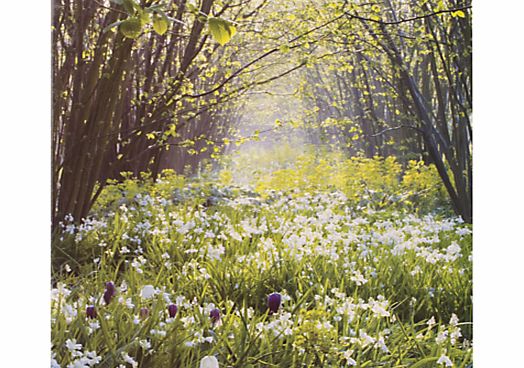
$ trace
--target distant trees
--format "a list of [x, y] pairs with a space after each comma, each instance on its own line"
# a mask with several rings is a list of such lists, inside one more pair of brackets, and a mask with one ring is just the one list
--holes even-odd
[[417, 156], [435, 164], [448, 193], [455, 212], [468, 222], [472, 222], [472, 125], [470, 118], [472, 109], [471, 36], [471, 19], [468, 1], [453, 0], [445, 2], [433, 0], [412, 2], [385, 0], [381, 2], [348, 5], [338, 10], [345, 15], [343, 25], [331, 32], [323, 47], [337, 53], [337, 57], [314, 65], [304, 70], [303, 97], [311, 102], [310, 121], [321, 128], [322, 133], [329, 142], [339, 144], [351, 153], [362, 152], [369, 157], [376, 155], [395, 155], [404, 161]]

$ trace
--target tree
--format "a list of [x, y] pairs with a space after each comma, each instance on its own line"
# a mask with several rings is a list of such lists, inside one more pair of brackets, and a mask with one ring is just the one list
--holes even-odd
[[[171, 138], [181, 138], [182, 128], [189, 137], [210, 131], [210, 118], [216, 111], [207, 109], [206, 118], [195, 119], [204, 103], [191, 95], [203, 92], [197, 88], [214, 88], [215, 79], [204, 82], [203, 74], [229, 54], [216, 51], [235, 34], [236, 30], [232, 22], [220, 16], [241, 17], [246, 9], [251, 9], [251, 17], [261, 8], [255, 1], [239, 2], [232, 1], [220, 2], [215, 13], [211, 14], [215, 0], [203, 0], [198, 8], [184, 0], [163, 2], [149, 0], [138, 3], [131, 0], [114, 0], [108, 6], [98, 1], [78, 0], [56, 0], [54, 4], [53, 25], [53, 221], [54, 227], [69, 213], [78, 221], [85, 217], [108, 179], [119, 177], [121, 171], [131, 171], [136, 175], [144, 171], [151, 171], [156, 176], [162, 167], [176, 166], [180, 157], [176, 157], [166, 164], [165, 154], [171, 145]], [[216, 37], [218, 44], [209, 39], [209, 33]], [[227, 74], [232, 67], [223, 69], [222, 76]]]
[[[302, 70], [303, 82], [300, 92], [311, 108], [306, 116], [309, 128], [316, 127], [328, 143], [341, 146], [353, 155], [360, 152], [369, 157], [376, 155], [395, 155], [405, 162], [418, 156], [435, 165], [449, 196], [455, 212], [468, 222], [472, 222], [472, 128], [470, 118], [472, 108], [471, 95], [471, 27], [470, 4], [465, 1], [448, 1], [447, 6], [441, 1], [410, 2], [387, 0], [373, 3], [365, 2], [341, 3], [323, 2], [313, 5], [319, 14], [324, 14], [329, 10], [337, 21], [333, 27], [324, 29], [324, 35], [319, 37], [317, 57], [309, 59], [313, 65]], [[337, 55], [327, 59], [323, 55]]]

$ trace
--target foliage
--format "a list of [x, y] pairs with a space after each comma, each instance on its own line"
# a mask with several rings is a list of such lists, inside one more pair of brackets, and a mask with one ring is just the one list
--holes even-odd
[[142, 173], [140, 179], [133, 177], [132, 173], [122, 173], [122, 177], [126, 178], [122, 181], [111, 181], [108, 186], [104, 188], [92, 212], [97, 213], [111, 209], [116, 209], [119, 202], [132, 200], [138, 195], [144, 195], [149, 194], [155, 196], [161, 196], [166, 197], [175, 189], [182, 189], [187, 181], [184, 176], [176, 174], [173, 170], [167, 169], [162, 171], [161, 175], [158, 179], [154, 181], [149, 173]]
[[231, 24], [231, 22], [218, 18], [214, 17], [210, 17], [208, 20], [208, 24], [211, 35], [223, 46], [233, 37], [236, 32], [236, 27]]
[[[425, 213], [439, 209], [446, 212], [450, 212], [450, 206], [437, 171], [434, 165], [426, 165], [421, 161], [411, 161], [403, 167], [394, 156], [383, 158], [377, 156], [373, 158], [359, 157], [347, 158], [343, 153], [328, 149], [321, 150], [311, 146], [301, 149], [294, 145], [282, 145], [277, 148], [257, 150], [256, 146], [236, 152], [219, 176], [226, 179], [222, 183], [229, 184], [233, 180], [254, 186], [257, 192], [267, 196], [274, 190], [292, 193], [294, 190], [314, 192], [318, 190], [336, 189], [344, 193], [352, 205], [371, 206], [376, 209], [387, 208], [418, 210]], [[249, 182], [242, 179], [250, 177]], [[256, 168], [255, 172], [249, 169]]]
[[[195, 2], [155, 1], [141, 2], [130, 0], [114, 1], [108, 6], [100, 2], [56, 0], [53, 22], [53, 193], [54, 225], [69, 212], [79, 219], [85, 217], [108, 179], [120, 179], [119, 172], [150, 172], [156, 178], [165, 167], [183, 173], [188, 166], [194, 174], [202, 161], [220, 156], [227, 148], [227, 141], [243, 144], [246, 135], [259, 140], [260, 126], [270, 122], [255, 120], [245, 124], [253, 110], [261, 109], [255, 94], [275, 94], [275, 82], [285, 86], [284, 94], [259, 116], [285, 112], [284, 119], [299, 111], [293, 126], [313, 144], [330, 144], [352, 156], [362, 151], [369, 158], [394, 155], [402, 165], [413, 159], [434, 163], [457, 213], [471, 223], [471, 20], [469, 1], [426, 1], [420, 4], [391, 1], [385, 3], [316, 1], [204, 0]], [[257, 126], [245, 134], [245, 125]]]
[[429, 1], [408, 3], [397, 0], [377, 3], [364, 1], [336, 2], [329, 1], [301, 2], [285, 20], [279, 31], [284, 33], [291, 29], [295, 36], [304, 31], [304, 24], [319, 23], [318, 30], [299, 40], [283, 44], [282, 52], [296, 63], [304, 63], [294, 80], [294, 95], [301, 103], [300, 119], [309, 143], [330, 145], [346, 151], [350, 157], [362, 152], [368, 157], [394, 155], [404, 164], [413, 159], [434, 163], [450, 198], [453, 209], [467, 221], [471, 222], [472, 161], [471, 154], [472, 129], [471, 122], [471, 28], [470, 1]]
[[[240, 50], [254, 42], [249, 36], [240, 38], [236, 44], [223, 46], [236, 33], [235, 20], [242, 18], [247, 25], [260, 11], [256, 0], [242, 2], [241, 10], [235, 0], [225, 1], [204, 0], [197, 6], [189, 2], [163, 1], [138, 2], [131, 0], [114, 2], [107, 6], [101, 2], [87, 1], [56, 0], [53, 23], [53, 225], [70, 212], [79, 220], [86, 216], [107, 180], [120, 180], [119, 172], [131, 172], [136, 176], [148, 170], [156, 178], [163, 169], [174, 169], [180, 174], [188, 164], [195, 170], [199, 161], [221, 151], [220, 143], [226, 135], [238, 109], [237, 97], [252, 84], [239, 83], [230, 76], [242, 70]], [[212, 36], [206, 29], [206, 23]]]

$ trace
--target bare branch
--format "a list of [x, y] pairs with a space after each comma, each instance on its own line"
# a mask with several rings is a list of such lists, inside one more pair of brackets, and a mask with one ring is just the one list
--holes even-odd
[[410, 18], [404, 19], [400, 19], [396, 21], [385, 21], [377, 19], [365, 18], [349, 12], [345, 12], [345, 15], [351, 18], [360, 20], [365, 21], [377, 23], [383, 25], [397, 25], [399, 24], [413, 21], [427, 18], [442, 14], [449, 13], [471, 9], [473, 7], [470, 5], [468, 6], [452, 9], [443, 10]]
[[363, 136], [374, 137], [380, 136], [391, 131], [395, 131], [404, 128], [406, 128], [414, 130], [422, 134], [423, 130], [414, 126], [408, 125], [401, 125], [399, 126], [393, 127], [385, 129], [377, 133], [368, 135], [365, 135]]

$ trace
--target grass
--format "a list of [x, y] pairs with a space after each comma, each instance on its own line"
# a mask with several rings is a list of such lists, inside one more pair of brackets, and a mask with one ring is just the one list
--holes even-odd
[[[90, 218], [77, 227], [65, 219], [62, 232], [55, 237], [53, 250], [52, 340], [54, 361], [62, 367], [92, 366], [109, 367], [198, 367], [203, 356], [215, 355], [221, 367], [425, 367], [445, 366], [448, 360], [456, 367], [472, 366], [471, 229], [457, 218], [433, 214], [419, 214], [409, 208], [357, 205], [343, 192], [334, 188], [296, 188], [292, 190], [256, 193], [249, 189], [216, 183], [190, 183], [177, 181], [176, 185], [163, 182], [156, 184], [127, 184], [110, 187]], [[274, 292], [282, 294], [282, 304], [277, 313], [268, 313], [267, 296]], [[116, 291], [108, 305], [102, 298], [108, 281], [115, 283]], [[156, 291], [150, 299], [140, 296], [145, 285], [152, 285]], [[220, 322], [214, 323], [208, 313], [215, 308], [220, 309]], [[168, 307], [176, 303], [178, 310], [175, 318], [169, 318]], [[87, 306], [95, 306], [97, 318], [87, 318]]]

